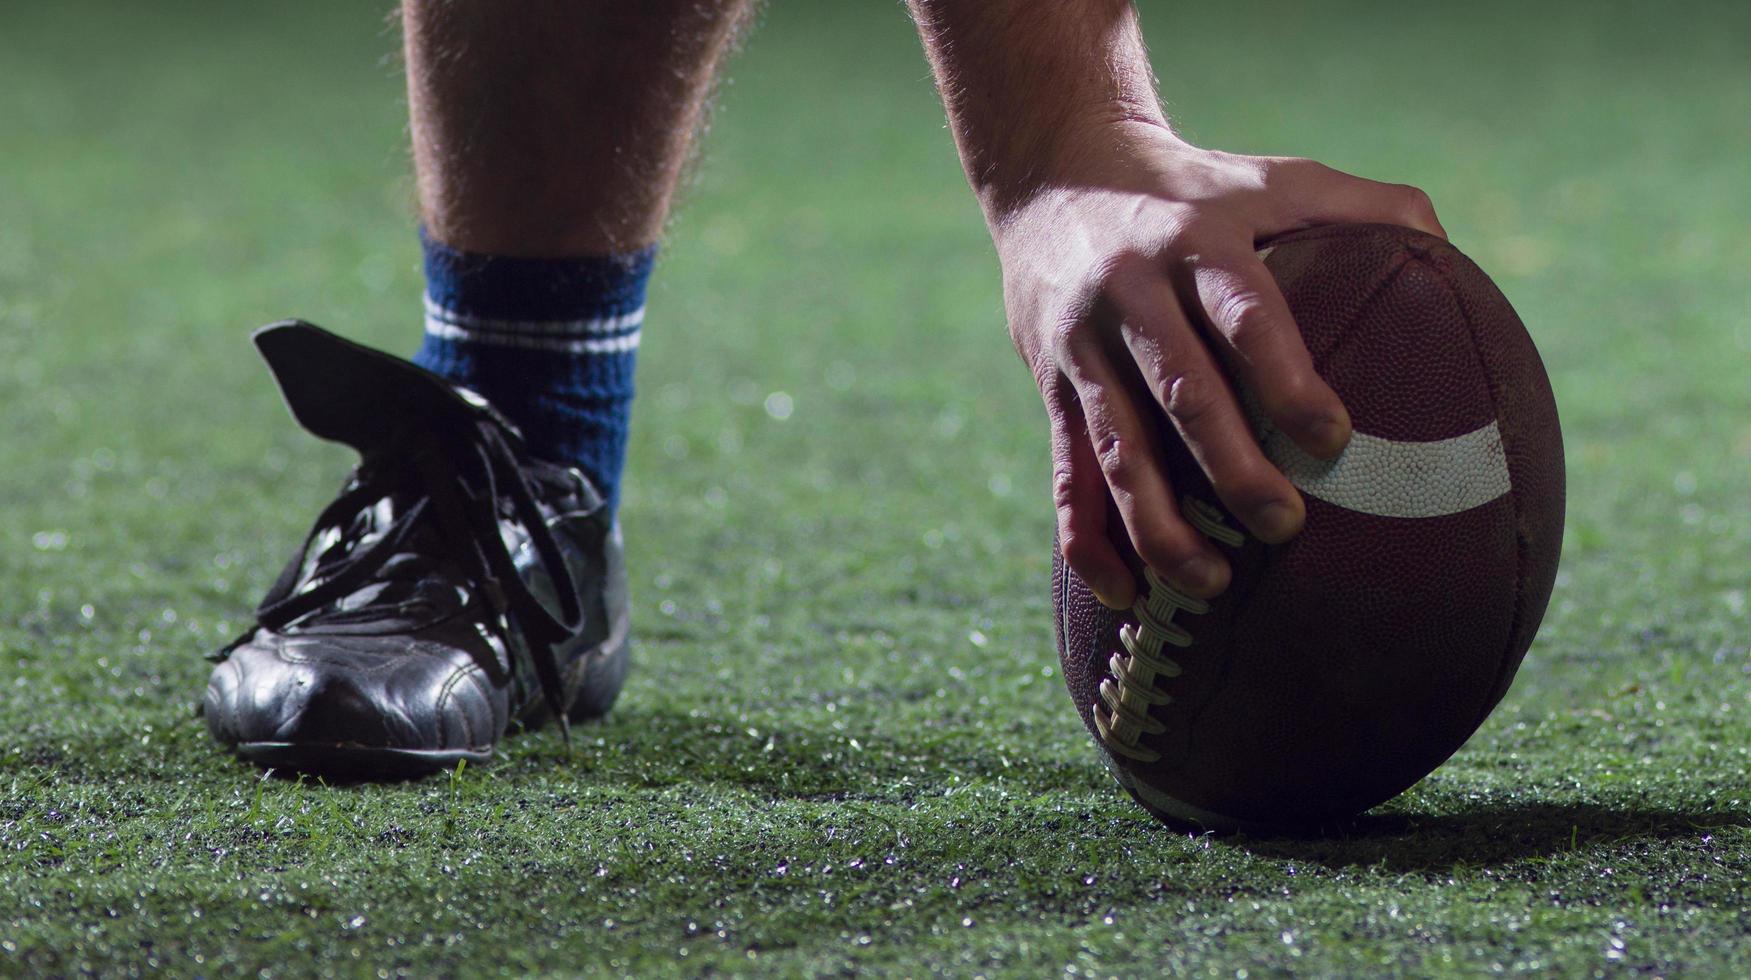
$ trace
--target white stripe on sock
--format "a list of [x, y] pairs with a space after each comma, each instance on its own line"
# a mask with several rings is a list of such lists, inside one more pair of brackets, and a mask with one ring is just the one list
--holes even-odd
[[428, 322], [436, 321], [467, 331], [470, 337], [482, 333], [571, 338], [592, 335], [596, 336], [634, 331], [642, 325], [645, 313], [644, 307], [619, 315], [572, 320], [518, 320], [481, 317], [463, 313], [443, 307], [427, 296], [424, 301]]
[[622, 353], [637, 349], [640, 342], [640, 331], [635, 328], [629, 333], [612, 337], [586, 338], [476, 330], [441, 320], [429, 314], [425, 322], [426, 334], [439, 338], [483, 345], [555, 351], [573, 353]]

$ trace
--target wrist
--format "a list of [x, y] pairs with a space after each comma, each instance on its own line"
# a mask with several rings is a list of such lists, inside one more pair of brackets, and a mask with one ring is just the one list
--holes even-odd
[[[1049, 137], [1027, 150], [1026, 164], [991, 168], [991, 179], [981, 182], [969, 171], [975, 192], [994, 237], [1043, 196], [1059, 189], [1069, 188], [1148, 191], [1146, 187], [1129, 188], [1141, 173], [1153, 173], [1181, 154], [1199, 151], [1176, 134], [1160, 112], [1132, 112], [1128, 106], [1115, 105], [1081, 115], [1075, 124], [1055, 127]], [[1136, 161], [1150, 159], [1152, 166], [1138, 169]]]
[[1077, 142], [1119, 126], [1144, 125], [1168, 132], [1132, 0], [909, 0], [946, 106], [966, 175], [988, 216], [997, 217], [1053, 180], [1060, 160], [1078, 153]]

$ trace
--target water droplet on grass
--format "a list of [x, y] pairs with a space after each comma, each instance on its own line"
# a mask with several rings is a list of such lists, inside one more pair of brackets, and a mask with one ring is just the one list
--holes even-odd
[[32, 537], [33, 547], [40, 551], [61, 551], [67, 547], [69, 540], [68, 532], [57, 530], [38, 531]]
[[792, 397], [784, 391], [775, 391], [767, 396], [764, 403], [764, 407], [767, 414], [774, 419], [780, 421], [788, 420], [794, 412], [794, 403]]

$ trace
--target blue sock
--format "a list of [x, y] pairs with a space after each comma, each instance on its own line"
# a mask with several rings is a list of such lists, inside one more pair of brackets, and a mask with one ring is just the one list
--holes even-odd
[[508, 257], [461, 252], [421, 232], [426, 279], [426, 333], [415, 363], [478, 392], [518, 426], [534, 456], [580, 468], [615, 507], [626, 449], [636, 354], [644, 311], [646, 285], [654, 261], [656, 246], [620, 255], [571, 258]]

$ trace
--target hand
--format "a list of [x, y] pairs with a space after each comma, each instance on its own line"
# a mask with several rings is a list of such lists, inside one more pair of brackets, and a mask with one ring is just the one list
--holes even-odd
[[1180, 589], [1203, 598], [1226, 589], [1230, 572], [1219, 553], [1181, 517], [1151, 421], [1155, 409], [1125, 379], [1139, 375], [1229, 510], [1260, 540], [1277, 544], [1299, 533], [1306, 511], [1297, 490], [1261, 453], [1229, 377], [1248, 388], [1273, 424], [1315, 457], [1335, 457], [1350, 439], [1350, 420], [1338, 397], [1319, 377], [1275, 282], [1254, 250], [1258, 241], [1296, 229], [1337, 222], [1392, 223], [1445, 237], [1428, 197], [1416, 188], [1366, 181], [1303, 159], [1240, 156], [1192, 147], [1153, 121], [1120, 121], [1070, 141], [1066, 155], [1043, 163], [1038, 187], [989, 214], [1003, 273], [1011, 337], [1036, 378], [1050, 416], [1058, 534], [1064, 560], [1109, 607], [1127, 607], [1136, 595], [1134, 579], [1108, 537], [1108, 494], [1139, 557]]

